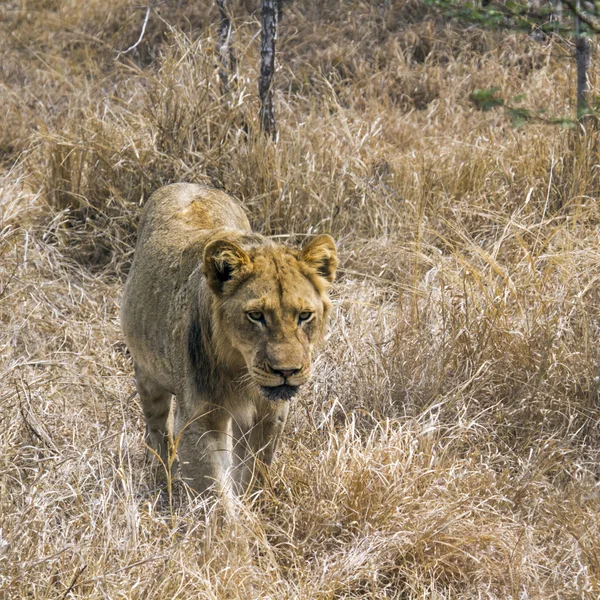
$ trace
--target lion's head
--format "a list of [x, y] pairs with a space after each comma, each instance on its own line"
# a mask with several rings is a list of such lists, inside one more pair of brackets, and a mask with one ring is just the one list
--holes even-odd
[[300, 250], [294, 250], [257, 236], [246, 236], [233, 241], [226, 236], [208, 243], [204, 253], [203, 271], [215, 299], [214, 310], [219, 336], [225, 336], [229, 344], [242, 355], [252, 381], [267, 398], [275, 400], [290, 399], [309, 378], [314, 347], [323, 337], [330, 307], [330, 303], [327, 292], [334, 278], [338, 262], [335, 243], [329, 235], [319, 235]]

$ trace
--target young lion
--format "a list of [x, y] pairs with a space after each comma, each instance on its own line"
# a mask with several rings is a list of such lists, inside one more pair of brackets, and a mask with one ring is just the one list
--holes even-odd
[[329, 235], [319, 235], [297, 251], [251, 232], [249, 223], [240, 204], [224, 192], [193, 184], [175, 184], [161, 188], [149, 198], [141, 218], [133, 263], [125, 286], [121, 316], [123, 334], [133, 359], [137, 386], [146, 422], [146, 441], [166, 463], [168, 452], [168, 422], [172, 395], [176, 396], [174, 431], [182, 476], [201, 495], [213, 490], [221, 494], [246, 491], [255, 475], [255, 460], [270, 464], [288, 413], [290, 399], [309, 378], [314, 346], [322, 339], [331, 305], [327, 294], [338, 263], [334, 241]]

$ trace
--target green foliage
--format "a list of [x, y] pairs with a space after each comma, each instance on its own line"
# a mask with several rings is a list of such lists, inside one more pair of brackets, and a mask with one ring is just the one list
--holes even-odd
[[[499, 107], [505, 110], [514, 127], [520, 127], [532, 121], [543, 122], [552, 125], [559, 125], [565, 127], [573, 127], [577, 121], [567, 117], [545, 117], [545, 109], [534, 110], [524, 107], [515, 106], [525, 98], [525, 94], [520, 94], [512, 97], [508, 103], [500, 94], [500, 88], [496, 86], [484, 89], [476, 89], [470, 94], [470, 99], [478, 109], [487, 112]], [[599, 114], [597, 110], [587, 110], [589, 114]], [[600, 108], [600, 99], [597, 99], [597, 104]]]
[[539, 32], [543, 34], [557, 33], [566, 37], [570, 37], [575, 34], [575, 28], [572, 17], [577, 14], [581, 18], [580, 33], [597, 33], [600, 25], [597, 21], [599, 9], [595, 4], [593, 14], [578, 9], [576, 4], [570, 0], [560, 0], [567, 11], [560, 21], [554, 18], [555, 10], [549, 3], [534, 10], [527, 2], [516, 0], [483, 2], [479, 4], [475, 2], [455, 0], [421, 0], [426, 4], [432, 7], [446, 17], [492, 29], [506, 29], [527, 32]]
[[478, 108], [486, 112], [496, 107], [504, 105], [504, 99], [498, 96], [499, 88], [496, 87], [485, 89], [475, 89], [471, 94], [470, 98], [476, 106]]

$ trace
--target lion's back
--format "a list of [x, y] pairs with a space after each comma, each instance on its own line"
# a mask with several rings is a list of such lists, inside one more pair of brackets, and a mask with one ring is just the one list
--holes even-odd
[[143, 210], [138, 229], [138, 246], [156, 235], [158, 244], [179, 245], [185, 246], [194, 236], [204, 231], [225, 227], [249, 232], [250, 225], [241, 204], [235, 199], [222, 191], [197, 184], [177, 183], [160, 188], [150, 197]]

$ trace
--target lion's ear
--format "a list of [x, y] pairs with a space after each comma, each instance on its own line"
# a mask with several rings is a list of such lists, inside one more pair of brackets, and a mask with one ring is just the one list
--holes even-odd
[[332, 237], [325, 234], [317, 236], [306, 245], [301, 251], [300, 258], [315, 269], [317, 273], [328, 281], [333, 283], [338, 262], [336, 246]]
[[212, 242], [207, 245], [204, 251], [203, 264], [203, 272], [211, 289], [217, 294], [221, 294], [226, 283], [241, 276], [243, 272], [247, 270], [251, 263], [250, 259], [246, 253], [238, 246], [235, 243], [220, 239]]

